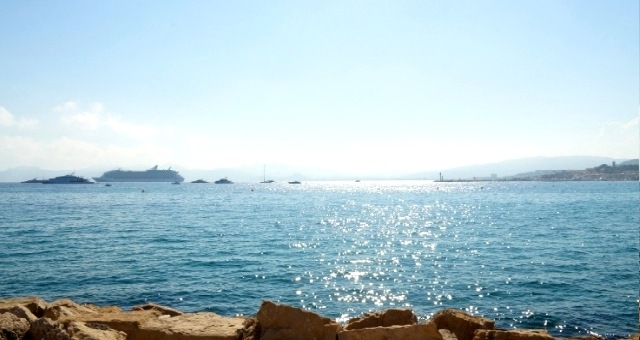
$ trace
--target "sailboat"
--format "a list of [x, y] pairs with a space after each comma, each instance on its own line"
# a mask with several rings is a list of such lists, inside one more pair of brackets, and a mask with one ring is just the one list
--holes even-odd
[[263, 168], [263, 181], [259, 183], [273, 183], [276, 181], [269, 179], [271, 180], [266, 180], [266, 164]]

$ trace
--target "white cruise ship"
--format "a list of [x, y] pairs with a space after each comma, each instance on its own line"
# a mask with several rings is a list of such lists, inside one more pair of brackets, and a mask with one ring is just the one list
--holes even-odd
[[169, 169], [163, 169], [159, 170], [157, 165], [152, 168], [144, 171], [119, 170], [113, 170], [105, 172], [102, 176], [92, 178], [97, 182], [163, 182], [180, 183], [184, 181], [184, 179], [177, 171]]

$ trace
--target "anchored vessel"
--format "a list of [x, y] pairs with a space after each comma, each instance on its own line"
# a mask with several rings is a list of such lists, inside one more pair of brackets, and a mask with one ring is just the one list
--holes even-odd
[[163, 182], [180, 183], [184, 181], [184, 179], [177, 171], [169, 169], [163, 169], [159, 170], [157, 165], [152, 168], [144, 171], [116, 170], [107, 171], [102, 176], [92, 178], [97, 182]]
[[88, 179], [70, 174], [71, 175], [66, 175], [53, 178], [43, 181], [40, 183], [47, 184], [91, 184], [95, 183], [88, 180]]
[[226, 178], [222, 178], [214, 182], [216, 184], [233, 184], [233, 182], [229, 180], [225, 177]]

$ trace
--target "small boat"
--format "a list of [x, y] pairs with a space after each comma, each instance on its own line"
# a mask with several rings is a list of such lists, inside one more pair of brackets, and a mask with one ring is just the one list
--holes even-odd
[[205, 179], [199, 179], [191, 182], [192, 183], [208, 183], [210, 182], [203, 180]]
[[105, 184], [106, 187], [110, 187], [113, 186], [109, 183]]
[[263, 181], [259, 183], [267, 184], [269, 183], [273, 183], [276, 181], [272, 180], [266, 180], [266, 165], [263, 169]]
[[45, 184], [92, 184], [96, 183], [88, 180], [88, 179], [70, 174], [71, 175], [66, 175], [57, 177], [43, 181], [42, 183]]
[[178, 185], [181, 183], [177, 181], [172, 183], [174, 185]]
[[301, 182], [299, 181], [291, 181], [287, 183], [291, 184], [301, 184]]
[[216, 184], [233, 184], [233, 182], [229, 180], [225, 177], [226, 178], [222, 178], [214, 182]]

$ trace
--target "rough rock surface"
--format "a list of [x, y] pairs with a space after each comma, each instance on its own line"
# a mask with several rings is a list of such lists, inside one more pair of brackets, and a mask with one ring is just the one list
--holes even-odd
[[29, 334], [32, 339], [63, 339], [62, 333], [67, 334], [62, 328], [62, 324], [56, 321], [54, 321], [48, 318], [43, 317], [32, 322], [31, 323], [31, 328], [29, 328]]
[[173, 317], [162, 317], [149, 320], [141, 325], [140, 329], [136, 337], [129, 337], [129, 339], [146, 340], [168, 340], [172, 339], [181, 340], [193, 340], [197, 339], [210, 340], [236, 340], [238, 333], [243, 327], [245, 319], [236, 317], [225, 317], [212, 313], [194, 313], [192, 314], [185, 314]]
[[417, 318], [411, 309], [390, 309], [374, 313], [368, 313], [358, 318], [353, 318], [349, 320], [344, 328], [348, 330], [377, 327], [385, 327], [407, 325], [415, 325], [417, 322]]
[[328, 318], [322, 317], [314, 313], [285, 305], [281, 305], [268, 301], [264, 301], [261, 306], [257, 314], [257, 318], [261, 328], [260, 335], [260, 340], [281, 339], [299, 339], [318, 340], [322, 339], [331, 340], [335, 340], [338, 331], [340, 327], [336, 322]]
[[122, 310], [118, 307], [111, 306], [107, 307], [102, 307], [91, 305], [81, 305], [69, 299], [59, 299], [47, 305], [43, 316], [55, 321], [61, 318], [86, 315], [89, 314], [95, 314], [109, 312], [117, 312]]
[[0, 339], [10, 339], [8, 340], [17, 339], [22, 339], [28, 331], [30, 327], [29, 323], [26, 319], [22, 319], [18, 317], [13, 314], [7, 312], [7, 313], [0, 314]]
[[126, 333], [114, 330], [102, 324], [75, 322], [71, 322], [66, 328], [71, 340], [127, 340], [127, 335]]
[[132, 311], [153, 310], [159, 311], [160, 312], [164, 315], [175, 316], [183, 315], [183, 313], [174, 309], [164, 306], [157, 305], [157, 304], [150, 303], [148, 304], [141, 305], [132, 307]]
[[432, 320], [436, 325], [438, 329], [445, 329], [455, 334], [458, 340], [474, 340], [474, 332], [479, 329], [494, 329], [494, 321], [490, 319], [478, 317], [471, 315], [459, 310], [449, 309], [445, 309], [435, 314]]
[[0, 313], [3, 313], [8, 310], [16, 306], [23, 306], [28, 309], [29, 309], [32, 314], [39, 318], [43, 316], [47, 305], [46, 301], [38, 297], [15, 297], [17, 298], [0, 299]]
[[550, 336], [546, 330], [508, 330], [510, 331], [502, 330], [491, 330], [481, 329], [476, 331], [473, 340], [552, 340], [556, 338]]
[[32, 322], [38, 319], [29, 309], [24, 306], [20, 305], [16, 306], [14, 306], [10, 308], [1, 308], [0, 310], [0, 314], [5, 313], [10, 313], [18, 317], [18, 318], [25, 319], [30, 322]]
[[338, 333], [338, 340], [411, 340], [415, 339], [434, 340], [443, 340], [434, 323], [428, 323], [426, 324], [421, 324], [379, 327], [345, 330]]
[[142, 325], [148, 322], [156, 319], [162, 315], [160, 312], [152, 310], [148, 310], [144, 311], [120, 312], [93, 313], [77, 316], [68, 316], [60, 319], [61, 322], [66, 323], [77, 321], [94, 324], [102, 324], [112, 329], [126, 333], [130, 339], [136, 339], [139, 335]]

